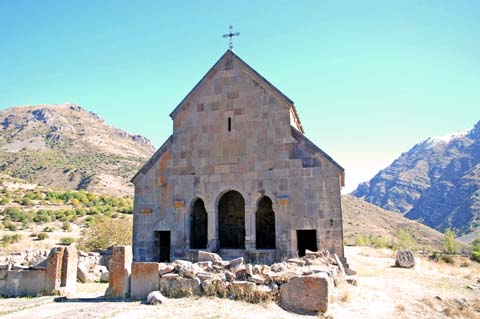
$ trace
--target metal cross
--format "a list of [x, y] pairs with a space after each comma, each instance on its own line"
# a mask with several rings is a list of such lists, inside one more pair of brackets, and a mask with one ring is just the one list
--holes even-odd
[[233, 27], [231, 24], [229, 27], [229, 33], [227, 34], [223, 34], [223, 38], [229, 37], [229, 49], [232, 50], [233, 48], [233, 44], [232, 37], [241, 35], [239, 34], [241, 33], [237, 32], [233, 33]]

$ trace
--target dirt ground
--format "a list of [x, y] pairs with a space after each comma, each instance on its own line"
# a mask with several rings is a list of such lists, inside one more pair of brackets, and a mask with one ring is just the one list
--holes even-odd
[[[454, 265], [432, 262], [424, 258], [417, 258], [417, 266], [413, 269], [401, 269], [393, 267], [393, 252], [388, 250], [377, 250], [369, 248], [346, 247], [346, 252], [350, 265], [358, 271], [358, 286], [342, 285], [329, 310], [323, 317], [332, 318], [413, 318], [417, 319], [430, 318], [480, 318], [480, 289], [468, 289], [467, 285], [477, 285], [477, 281], [480, 276], [480, 265], [471, 263], [460, 268], [461, 260]], [[296, 318], [316, 318], [298, 315], [287, 312], [274, 303], [256, 305], [230, 300], [214, 298], [199, 298], [169, 299], [165, 305], [150, 306], [135, 302], [106, 302], [101, 297], [106, 288], [106, 284], [78, 284], [78, 299], [64, 302], [56, 302], [54, 297], [0, 299], [0, 317], [13, 319], [26, 318], [53, 318], [57, 319], [84, 318], [125, 318], [129, 319], [157, 317], [162, 318]]]

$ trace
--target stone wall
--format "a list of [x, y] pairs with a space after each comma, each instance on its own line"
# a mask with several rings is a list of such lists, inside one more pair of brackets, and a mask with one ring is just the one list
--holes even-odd
[[23, 267], [8, 265], [0, 267], [0, 295], [9, 297], [28, 296], [35, 296], [41, 294], [49, 294], [49, 293], [70, 295], [76, 292], [77, 265], [78, 259], [75, 247], [55, 247], [50, 252], [46, 261], [46, 266], [27, 267]]
[[302, 134], [293, 103], [231, 52], [227, 52], [171, 115], [174, 122], [173, 134], [133, 180], [135, 186], [133, 252], [135, 261], [159, 261], [159, 248], [155, 236], [155, 231], [171, 231], [171, 258], [187, 256], [190, 245], [190, 213], [195, 202], [199, 197], [204, 202], [208, 221], [208, 250], [219, 251], [219, 234], [218, 203], [225, 193], [232, 190], [240, 193], [245, 202], [245, 249], [252, 252], [256, 250], [256, 215], [258, 202], [264, 195], [270, 198], [275, 215], [275, 260], [297, 255], [297, 230], [316, 229], [316, 245], [318, 249], [328, 249], [343, 257], [343, 236], [340, 191], [343, 181], [343, 169]]

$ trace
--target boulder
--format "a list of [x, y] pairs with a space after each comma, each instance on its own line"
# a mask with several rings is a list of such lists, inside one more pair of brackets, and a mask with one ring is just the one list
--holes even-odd
[[255, 295], [255, 290], [256, 284], [252, 282], [244, 281], [234, 281], [230, 286], [230, 292], [235, 299], [243, 300], [248, 301], [254, 301]]
[[170, 273], [174, 271], [175, 268], [176, 267], [171, 264], [160, 263], [159, 266], [159, 275], [162, 276]]
[[294, 264], [300, 266], [304, 266], [306, 263], [306, 261], [298, 258], [290, 258], [292, 259], [288, 259], [287, 262], [288, 263]]
[[109, 282], [109, 273], [108, 271], [106, 272], [102, 272], [100, 275], [100, 282]]
[[311, 313], [326, 312], [328, 309], [329, 296], [331, 292], [331, 284], [327, 274], [320, 273], [310, 276], [297, 276], [293, 277], [286, 283], [281, 286], [280, 291], [280, 299], [282, 306], [289, 310], [300, 313]]
[[146, 304], [153, 305], [163, 304], [166, 302], [167, 298], [163, 296], [160, 292], [161, 291], [153, 291], [148, 294], [146, 302], [148, 303]]
[[250, 264], [246, 264], [245, 267], [246, 274], [248, 274], [250, 276], [254, 275], [253, 274], [253, 266]]
[[222, 260], [222, 259], [218, 254], [204, 251], [198, 251], [198, 260], [199, 262], [204, 261], [221, 262]]
[[403, 268], [411, 268], [415, 266], [415, 261], [413, 253], [411, 250], [399, 250], [396, 255], [396, 257], [395, 266]]
[[248, 281], [258, 284], [262, 285], [263, 283], [264, 285], [265, 280], [262, 276], [258, 275], [253, 275], [248, 278]]
[[77, 276], [79, 280], [83, 283], [84, 283], [88, 282], [89, 278], [87, 266], [83, 262], [79, 262], [77, 266]]
[[229, 271], [226, 271], [225, 274], [226, 280], [230, 282], [234, 281], [236, 278], [235, 274]]
[[229, 269], [234, 273], [236, 272], [241, 265], [243, 265], [244, 259], [243, 261], [243, 257], [240, 257], [230, 260]]
[[159, 281], [159, 285], [161, 293], [169, 297], [177, 298], [186, 297], [194, 295], [200, 296], [202, 293], [201, 283], [200, 279], [196, 278], [186, 278], [178, 276], [168, 276], [173, 274], [167, 274], [169, 275], [162, 276]]

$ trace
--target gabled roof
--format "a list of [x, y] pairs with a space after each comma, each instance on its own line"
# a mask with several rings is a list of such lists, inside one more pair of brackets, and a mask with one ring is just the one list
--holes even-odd
[[291, 126], [291, 131], [292, 135], [296, 140], [304, 143], [314, 150], [322, 155], [335, 166], [341, 171], [344, 172], [344, 168], [340, 165], [331, 157], [311, 141], [303, 134], [295, 128], [296, 127]]
[[155, 163], [167, 150], [171, 143], [173, 139], [173, 135], [170, 135], [169, 137], [163, 144], [152, 156], [130, 180], [133, 184], [135, 182], [134, 181], [140, 173], [141, 173], [145, 174]]
[[299, 128], [302, 133], [304, 132], [299, 116], [293, 101], [290, 99], [277, 88], [262, 76], [250, 66], [245, 62], [231, 50], [227, 50], [217, 61], [202, 78], [182, 100], [170, 114], [170, 117], [173, 118], [186, 101], [191, 97], [194, 92], [201, 84], [205, 82], [211, 72], [226, 58], [230, 57], [235, 59], [248, 70], [264, 84], [269, 88], [275, 93], [291, 107], [296, 118], [297, 119]]

